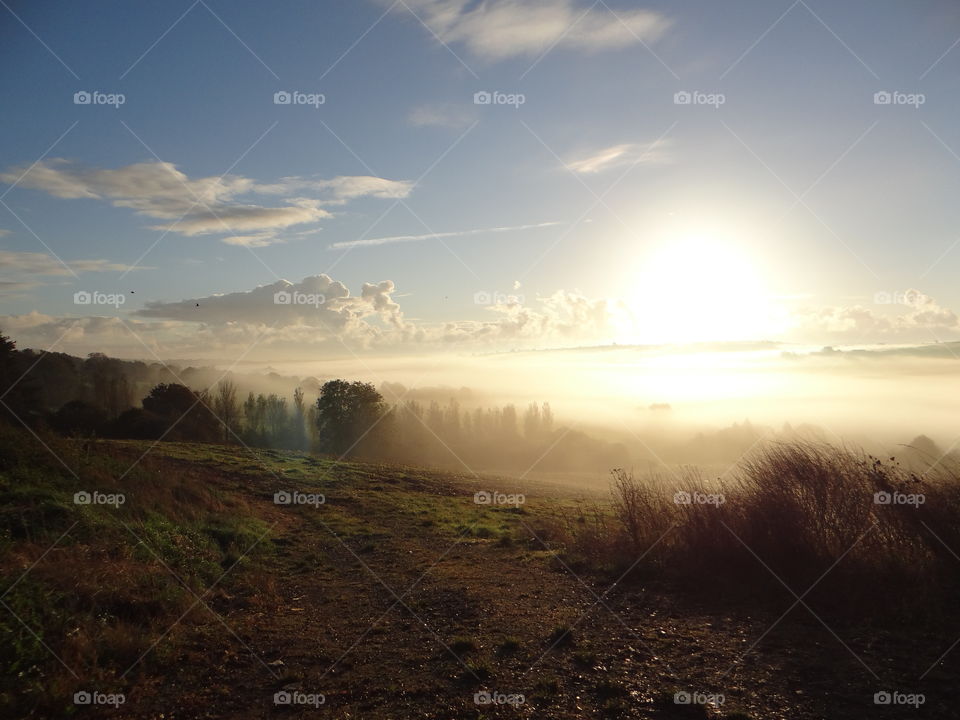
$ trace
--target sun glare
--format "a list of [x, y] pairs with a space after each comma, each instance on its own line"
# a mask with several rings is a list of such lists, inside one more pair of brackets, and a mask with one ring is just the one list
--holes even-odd
[[643, 260], [637, 275], [637, 285], [630, 304], [634, 316], [636, 341], [654, 343], [762, 339], [774, 330], [773, 311], [761, 273], [748, 254], [735, 244], [720, 237], [707, 234], [690, 234], [671, 240], [656, 248]]

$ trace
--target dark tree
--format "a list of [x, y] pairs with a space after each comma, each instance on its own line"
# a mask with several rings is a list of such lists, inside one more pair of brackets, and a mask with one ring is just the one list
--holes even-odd
[[372, 384], [335, 380], [324, 383], [316, 405], [320, 450], [339, 456], [350, 454], [377, 454], [386, 439], [385, 427], [380, 427], [387, 409], [384, 399]]
[[37, 424], [41, 414], [39, 385], [35, 378], [27, 376], [32, 363], [32, 358], [25, 358], [23, 353], [16, 350], [15, 342], [9, 338], [0, 334], [0, 417], [4, 417], [16, 424], [18, 421], [30, 425]]
[[74, 434], [88, 436], [100, 432], [108, 421], [108, 414], [104, 409], [81, 400], [73, 400], [63, 405], [53, 416], [51, 423], [56, 430], [65, 434]]
[[209, 407], [209, 399], [205, 392], [196, 392], [183, 385], [161, 383], [153, 388], [142, 401], [143, 411], [148, 417], [137, 419], [141, 428], [163, 428], [159, 436], [171, 440], [176, 439], [196, 441], [216, 441], [221, 435], [221, 424]]

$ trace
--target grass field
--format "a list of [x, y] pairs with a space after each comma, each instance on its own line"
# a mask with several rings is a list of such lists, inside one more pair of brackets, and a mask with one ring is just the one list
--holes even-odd
[[[1, 430], [0, 475], [3, 592], [0, 619], [3, 717], [227, 718], [292, 717], [370, 718], [595, 717], [678, 718], [821, 718], [902, 717], [907, 708], [874, 705], [875, 692], [924, 693], [920, 716], [951, 717], [956, 660], [936, 661], [959, 633], [956, 620], [918, 621], [905, 617], [837, 621], [792, 595], [771, 575], [756, 603], [705, 580], [702, 588], [674, 587], [655, 562], [641, 564], [627, 575], [584, 562], [570, 546], [570, 532], [614, 511], [603, 496], [578, 497], [548, 484], [329, 460], [296, 453], [177, 443], [75, 441], [43, 437], [48, 449], [23, 432]], [[523, 504], [477, 504], [477, 492], [525, 495]], [[92, 704], [76, 704], [77, 693], [97, 693]], [[92, 493], [91, 504], [75, 504], [77, 492]], [[298, 499], [299, 503], [277, 504], [277, 492]], [[877, 604], [897, 605], [877, 588]]]

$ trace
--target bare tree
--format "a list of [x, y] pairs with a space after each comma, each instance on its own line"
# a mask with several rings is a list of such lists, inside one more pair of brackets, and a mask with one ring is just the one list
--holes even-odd
[[214, 410], [223, 425], [223, 438], [226, 443], [231, 443], [234, 435], [237, 431], [239, 426], [240, 408], [237, 396], [237, 387], [232, 381], [224, 379], [219, 382], [214, 400]]

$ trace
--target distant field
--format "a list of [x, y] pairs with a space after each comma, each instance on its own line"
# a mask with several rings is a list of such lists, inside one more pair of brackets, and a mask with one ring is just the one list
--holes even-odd
[[[770, 578], [770, 598], [747, 605], [701, 587], [695, 594], [669, 587], [650, 566], [621, 579], [578, 565], [563, 545], [564, 529], [610, 509], [596, 493], [580, 499], [561, 482], [511, 480], [323, 459], [297, 453], [178, 443], [45, 439], [52, 453], [24, 433], [3, 429], [0, 451], [3, 606], [0, 610], [0, 656], [4, 665], [2, 704], [4, 717], [229, 718], [293, 717], [402, 718], [528, 717], [533, 718], [884, 718], [873, 693], [903, 687], [903, 676], [919, 676], [948, 646], [957, 630], [920, 624], [822, 621], [802, 606], [767, 632], [794, 600]], [[947, 662], [918, 683], [928, 698], [921, 714], [948, 718], [954, 665]], [[117, 708], [74, 704], [75, 692], [125, 696]], [[525, 494], [523, 504], [476, 504], [475, 492]], [[89, 504], [74, 504], [75, 492], [101, 493]], [[95, 503], [113, 495], [114, 505]]]

